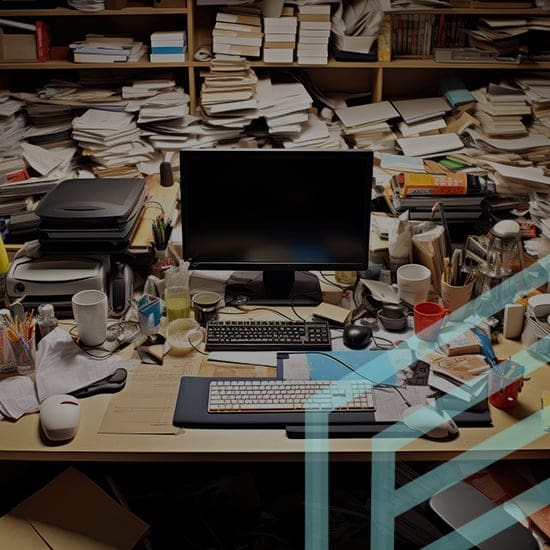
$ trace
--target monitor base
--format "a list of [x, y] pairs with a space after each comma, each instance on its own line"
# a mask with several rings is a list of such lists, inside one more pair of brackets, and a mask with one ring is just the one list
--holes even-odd
[[[302, 271], [296, 272], [284, 292], [280, 292], [282, 287], [272, 284], [275, 272], [237, 272], [233, 273], [226, 283], [225, 298], [225, 304], [283, 306], [302, 306], [313, 307], [319, 305], [322, 301], [322, 295], [319, 280], [314, 274]], [[288, 278], [283, 275], [283, 279], [288, 283]]]

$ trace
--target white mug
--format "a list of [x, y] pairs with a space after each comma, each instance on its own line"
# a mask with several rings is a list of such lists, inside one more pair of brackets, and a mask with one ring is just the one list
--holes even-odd
[[398, 294], [399, 299], [413, 305], [427, 300], [431, 284], [431, 271], [426, 266], [419, 264], [406, 264], [398, 267], [396, 278], [397, 278]]
[[107, 329], [108, 305], [107, 296], [102, 290], [90, 289], [88, 290], [83, 290], [73, 295], [72, 300], [72, 305], [73, 315], [77, 325], [79, 334], [79, 340], [82, 345], [92, 347], [100, 345], [105, 341]]

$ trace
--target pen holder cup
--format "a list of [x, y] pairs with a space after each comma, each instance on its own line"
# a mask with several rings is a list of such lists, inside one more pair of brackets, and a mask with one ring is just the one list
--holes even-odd
[[8, 338], [9, 345], [15, 364], [17, 374], [22, 375], [26, 375], [34, 372], [36, 361], [36, 351], [35, 336], [33, 332], [32, 336], [28, 341], [20, 340], [13, 341]]
[[444, 308], [448, 309], [452, 312], [455, 311], [469, 303], [471, 298], [474, 284], [474, 282], [472, 281], [464, 285], [459, 286], [451, 285], [442, 278], [441, 283], [441, 297]]

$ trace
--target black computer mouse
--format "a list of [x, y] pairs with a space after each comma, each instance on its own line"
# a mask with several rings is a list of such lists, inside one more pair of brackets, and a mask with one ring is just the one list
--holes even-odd
[[355, 349], [365, 349], [369, 344], [372, 337], [372, 328], [367, 325], [349, 324], [344, 327], [343, 334], [343, 342], [348, 348]]

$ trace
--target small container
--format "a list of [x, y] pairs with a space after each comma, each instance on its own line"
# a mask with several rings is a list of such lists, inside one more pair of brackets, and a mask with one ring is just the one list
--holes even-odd
[[221, 300], [221, 296], [219, 294], [212, 292], [201, 292], [194, 295], [192, 300], [195, 319], [202, 327], [206, 327], [207, 322], [212, 319], [216, 319], [218, 306]]
[[170, 322], [167, 329], [166, 340], [169, 347], [169, 354], [177, 356], [185, 355], [194, 349], [202, 342], [204, 335], [202, 330], [196, 320], [189, 318], [181, 318]]
[[182, 318], [190, 318], [190, 312], [189, 273], [184, 264], [171, 268], [166, 272], [165, 279], [165, 286], [164, 299], [166, 304], [167, 316], [169, 322]]
[[42, 304], [38, 306], [37, 322], [39, 330], [39, 334], [40, 340], [47, 334], [55, 329], [58, 325], [58, 320], [55, 316], [54, 306], [51, 304]]

